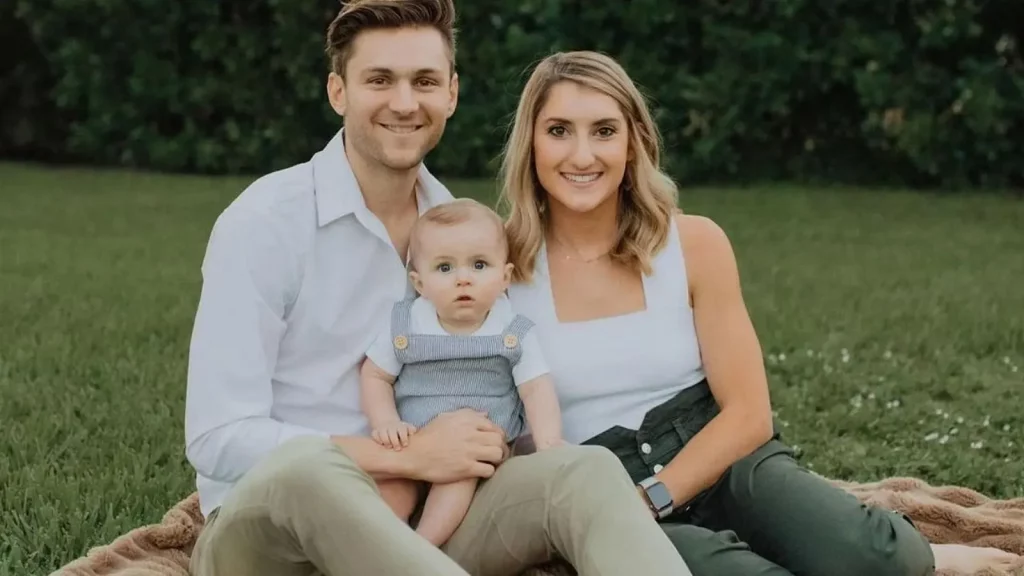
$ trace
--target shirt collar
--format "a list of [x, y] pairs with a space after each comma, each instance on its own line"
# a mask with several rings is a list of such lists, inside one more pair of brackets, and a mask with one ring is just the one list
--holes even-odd
[[[365, 201], [345, 152], [343, 136], [345, 130], [341, 128], [322, 150], [313, 155], [312, 163], [318, 223], [321, 227], [356, 211], [366, 209]], [[420, 203], [420, 214], [428, 208], [448, 201], [453, 198], [448, 189], [421, 164], [417, 181], [417, 192]]]

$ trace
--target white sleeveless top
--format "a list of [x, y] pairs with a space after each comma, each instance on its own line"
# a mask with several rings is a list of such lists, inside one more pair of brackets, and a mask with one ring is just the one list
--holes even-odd
[[705, 377], [688, 294], [688, 280], [675, 219], [673, 219], [666, 245], [654, 258], [651, 275], [642, 277], [647, 309], [633, 313], [579, 322], [560, 322], [556, 316], [550, 283], [546, 245], [542, 245], [537, 258], [533, 280], [529, 284], [517, 283], [509, 287], [509, 297], [515, 310], [536, 322], [534, 330], [544, 350], [562, 410], [564, 438], [571, 443], [580, 443], [615, 425], [637, 429], [650, 409], [665, 402], [683, 389], [698, 383]]

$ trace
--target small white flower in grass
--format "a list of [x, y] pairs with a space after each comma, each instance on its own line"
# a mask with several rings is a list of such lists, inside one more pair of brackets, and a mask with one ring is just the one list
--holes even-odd
[[948, 419], [950, 415], [948, 412], [943, 412], [942, 416], [944, 420], [945, 419]]
[[1002, 360], [1004, 364], [1005, 364], [1009, 365], [1011, 362], [1010, 358], [1008, 356], [1004, 356]]
[[892, 358], [892, 353], [890, 350], [886, 350], [883, 355], [884, 358], [887, 359], [887, 360]]
[[777, 362], [777, 357], [773, 354], [769, 354], [768, 358], [769, 362], [773, 364]]
[[987, 427], [991, 426], [990, 425], [990, 416], [986, 415], [982, 424], [982, 426]]
[[936, 415], [942, 415], [943, 412], [942, 409], [936, 409], [935, 412]]
[[897, 400], [893, 400], [886, 403], [886, 407], [890, 409], [894, 409], [899, 407], [900, 406], [900, 402], [897, 398]]
[[964, 419], [962, 416], [958, 416], [955, 421], [959, 424], [963, 424], [964, 423]]
[[856, 409], [862, 407], [863, 401], [863, 397], [859, 394], [850, 399], [850, 404]]
[[827, 363], [824, 367], [824, 371], [826, 374], [830, 374], [833, 372], [833, 368], [829, 365]]
[[1002, 428], [1003, 433], [1004, 432], [1008, 432], [1010, 431], [1010, 427], [1009, 424], [1005, 424]]
[[943, 445], [947, 443], [950, 439], [949, 435], [944, 435], [938, 440], [939, 444]]
[[809, 349], [807, 349], [806, 352], [807, 357], [809, 358], [813, 358], [815, 353], [814, 352], [813, 350]]
[[778, 355], [778, 359], [780, 362], [784, 362], [786, 359], [786, 355], [785, 353], [781, 353]]
[[1012, 447], [1014, 446], [1014, 442], [1012, 441], [1008, 441], [1007, 444], [1008, 447]]
[[970, 445], [972, 449], [978, 449], [982, 448], [983, 444], [983, 441], [979, 440], [975, 442], [970, 443], [972, 444]]
[[1011, 367], [1011, 372], [1015, 373], [1018, 371], [1018, 367], [1015, 365]]
[[958, 434], [958, 428], [954, 427], [949, 432], [950, 435], [954, 435]]
[[926, 441], [932, 441], [936, 440], [939, 436], [938, 432], [932, 432], [928, 434], [924, 437], [925, 442]]
[[922, 419], [917, 421], [918, 425], [924, 425], [925, 421]]
[[873, 400], [875, 399], [875, 395], [872, 391], [872, 393], [869, 393], [868, 398], [869, 400]]

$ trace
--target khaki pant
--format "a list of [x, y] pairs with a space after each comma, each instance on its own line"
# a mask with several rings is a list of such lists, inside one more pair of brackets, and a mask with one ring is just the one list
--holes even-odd
[[302, 437], [287, 443], [244, 476], [208, 522], [193, 550], [191, 572], [196, 576], [365, 576], [491, 576], [512, 576], [531, 566], [561, 557], [573, 564], [581, 576], [687, 576], [691, 574], [673, 544], [650, 515], [618, 459], [606, 449], [597, 447], [565, 447], [513, 458], [502, 464], [492, 478], [483, 482], [463, 522], [442, 550], [435, 548], [396, 517], [380, 497], [375, 482], [329, 440]]

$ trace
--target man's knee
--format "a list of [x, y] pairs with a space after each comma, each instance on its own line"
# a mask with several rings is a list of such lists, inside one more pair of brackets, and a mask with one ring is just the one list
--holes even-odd
[[239, 498], [248, 499], [256, 498], [261, 499], [312, 495], [323, 489], [339, 489], [339, 472], [354, 480], [372, 481], [353, 461], [328, 439], [322, 437], [306, 436], [292, 439], [281, 444], [243, 478], [235, 488]]
[[618, 486], [631, 485], [631, 481], [620, 460], [609, 450], [600, 446], [569, 446], [556, 449], [559, 457], [559, 465], [553, 472], [558, 483], [578, 493], [586, 493], [592, 490], [605, 490], [610, 484]]

